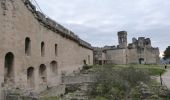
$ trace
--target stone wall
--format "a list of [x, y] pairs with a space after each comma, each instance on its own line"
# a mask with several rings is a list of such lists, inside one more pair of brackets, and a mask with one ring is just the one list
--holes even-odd
[[96, 76], [92, 74], [79, 74], [77, 75], [69, 76], [65, 76], [64, 78], [64, 82], [66, 85], [73, 84], [80, 84], [83, 83], [81, 84], [86, 83], [92, 83], [96, 81]]
[[106, 55], [108, 65], [109, 64], [126, 64], [126, 49], [115, 49], [113, 50], [106, 50]]
[[159, 64], [160, 62], [159, 55], [159, 51], [158, 49], [150, 48], [143, 48], [143, 50], [142, 51], [136, 48], [132, 49], [114, 49], [106, 50], [106, 55], [107, 63], [110, 64], [140, 64], [139, 58], [140, 60], [141, 58], [144, 59], [143, 64]]
[[[72, 38], [70, 31], [61, 31], [59, 27], [56, 30], [50, 27], [55, 23], [47, 23], [51, 25], [46, 26], [41, 22], [35, 18], [34, 10], [25, 4], [20, 0], [0, 0], [1, 5], [0, 14], [0, 40], [1, 44], [0, 49], [0, 77], [0, 82], [2, 85], [2, 87], [14, 88], [18, 88], [31, 90], [39, 92], [44, 90], [48, 87], [55, 86], [61, 84], [61, 73], [67, 74], [71, 73], [75, 70], [80, 69], [84, 64], [85, 60], [89, 65], [93, 65], [93, 52], [91, 48], [91, 45], [84, 41], [72, 34]], [[14, 59], [12, 65], [12, 79], [8, 80], [8, 84], [4, 83], [5, 63], [5, 59], [7, 52], [13, 55]], [[33, 87], [28, 86], [28, 73], [28, 67], [33, 69], [33, 83]], [[30, 53], [28, 54], [25, 53], [25, 41], [26, 37], [30, 39]], [[50, 65], [53, 60], [58, 64], [56, 68], [57, 72], [53, 75], [53, 70]], [[42, 41], [44, 44], [44, 54], [42, 57], [41, 50], [42, 52], [41, 46]], [[43, 73], [40, 73], [40, 65], [46, 66], [42, 69]], [[55, 48], [55, 44], [57, 44], [57, 55], [54, 53], [56, 52]], [[5, 8], [1, 6], [4, 1], [5, 3]], [[46, 75], [41, 77], [40, 74]], [[69, 35], [65, 35], [69, 33]]]
[[[134, 38], [132, 38], [132, 43], [129, 43], [127, 47], [127, 32], [125, 31], [121, 31], [117, 33], [119, 34], [118, 35], [119, 45], [115, 46], [108, 46], [102, 47], [99, 49], [95, 49], [98, 47], [94, 47], [94, 51], [97, 52], [101, 52], [99, 53], [94, 53], [95, 64], [99, 64], [95, 62], [107, 62], [107, 64], [158, 64], [160, 63], [159, 52], [159, 48], [152, 47], [150, 38], [140, 37], [138, 39]], [[100, 56], [101, 54], [106, 56]]]
[[130, 49], [127, 51], [128, 55], [128, 62], [131, 64], [139, 64], [138, 53], [137, 54], [137, 49]]

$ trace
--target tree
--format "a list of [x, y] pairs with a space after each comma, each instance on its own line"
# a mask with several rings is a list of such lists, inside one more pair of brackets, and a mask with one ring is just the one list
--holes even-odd
[[164, 56], [163, 59], [165, 60], [169, 58], [170, 58], [170, 46], [168, 46], [164, 52]]

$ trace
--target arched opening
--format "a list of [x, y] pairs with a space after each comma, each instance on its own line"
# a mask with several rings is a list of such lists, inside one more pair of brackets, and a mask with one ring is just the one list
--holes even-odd
[[44, 56], [45, 54], [45, 43], [43, 42], [41, 42], [41, 56]]
[[83, 60], [84, 65], [87, 65], [86, 60]]
[[144, 58], [139, 58], [139, 64], [145, 64]]
[[27, 83], [29, 88], [34, 88], [34, 68], [33, 67], [29, 67], [27, 70]]
[[5, 57], [5, 64], [4, 77], [4, 83], [6, 84], [10, 83], [14, 83], [14, 57], [13, 53], [10, 52], [6, 54]]
[[101, 60], [99, 60], [99, 65], [103, 65], [103, 61]]
[[31, 42], [30, 38], [26, 37], [28, 38], [25, 38], [25, 53], [28, 57], [31, 53]]
[[58, 46], [59, 45], [55, 44], [55, 56], [57, 56], [58, 52]]
[[41, 64], [39, 68], [39, 75], [41, 80], [40, 81], [44, 83], [45, 82], [47, 82], [47, 73], [46, 66], [43, 64]]
[[90, 55], [88, 55], [88, 63], [90, 66]]
[[52, 75], [54, 75], [58, 74], [58, 66], [56, 61], [53, 61], [50, 63]]

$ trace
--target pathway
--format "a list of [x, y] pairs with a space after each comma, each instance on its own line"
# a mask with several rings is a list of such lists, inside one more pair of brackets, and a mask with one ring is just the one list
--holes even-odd
[[169, 70], [168, 68], [166, 73], [162, 75], [162, 79], [163, 79], [165, 85], [170, 89], [170, 68]]

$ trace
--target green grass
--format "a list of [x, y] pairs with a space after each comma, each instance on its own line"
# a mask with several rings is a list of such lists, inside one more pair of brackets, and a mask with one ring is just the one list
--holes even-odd
[[148, 71], [150, 75], [155, 76], [165, 73], [167, 71], [163, 68], [165, 67], [161, 65], [131, 65], [132, 67], [137, 68]]
[[94, 99], [91, 100], [109, 100], [103, 97], [98, 96]]
[[167, 71], [165, 69], [157, 68], [143, 68], [144, 70], [148, 71], [150, 75], [156, 76], [161, 74], [161, 75]]
[[93, 68], [94, 72], [95, 70], [96, 69], [109, 66], [114, 66], [112, 67], [116, 69], [119, 68], [117, 69], [121, 68], [125, 68], [130, 67], [139, 68], [139, 69], [148, 71], [151, 76], [157, 76], [166, 72], [165, 68], [164, 70], [164, 65], [142, 65], [134, 64], [131, 64], [127, 65], [94, 65]]
[[55, 97], [57, 96], [53, 97], [41, 97], [40, 100], [59, 100], [59, 97]]

